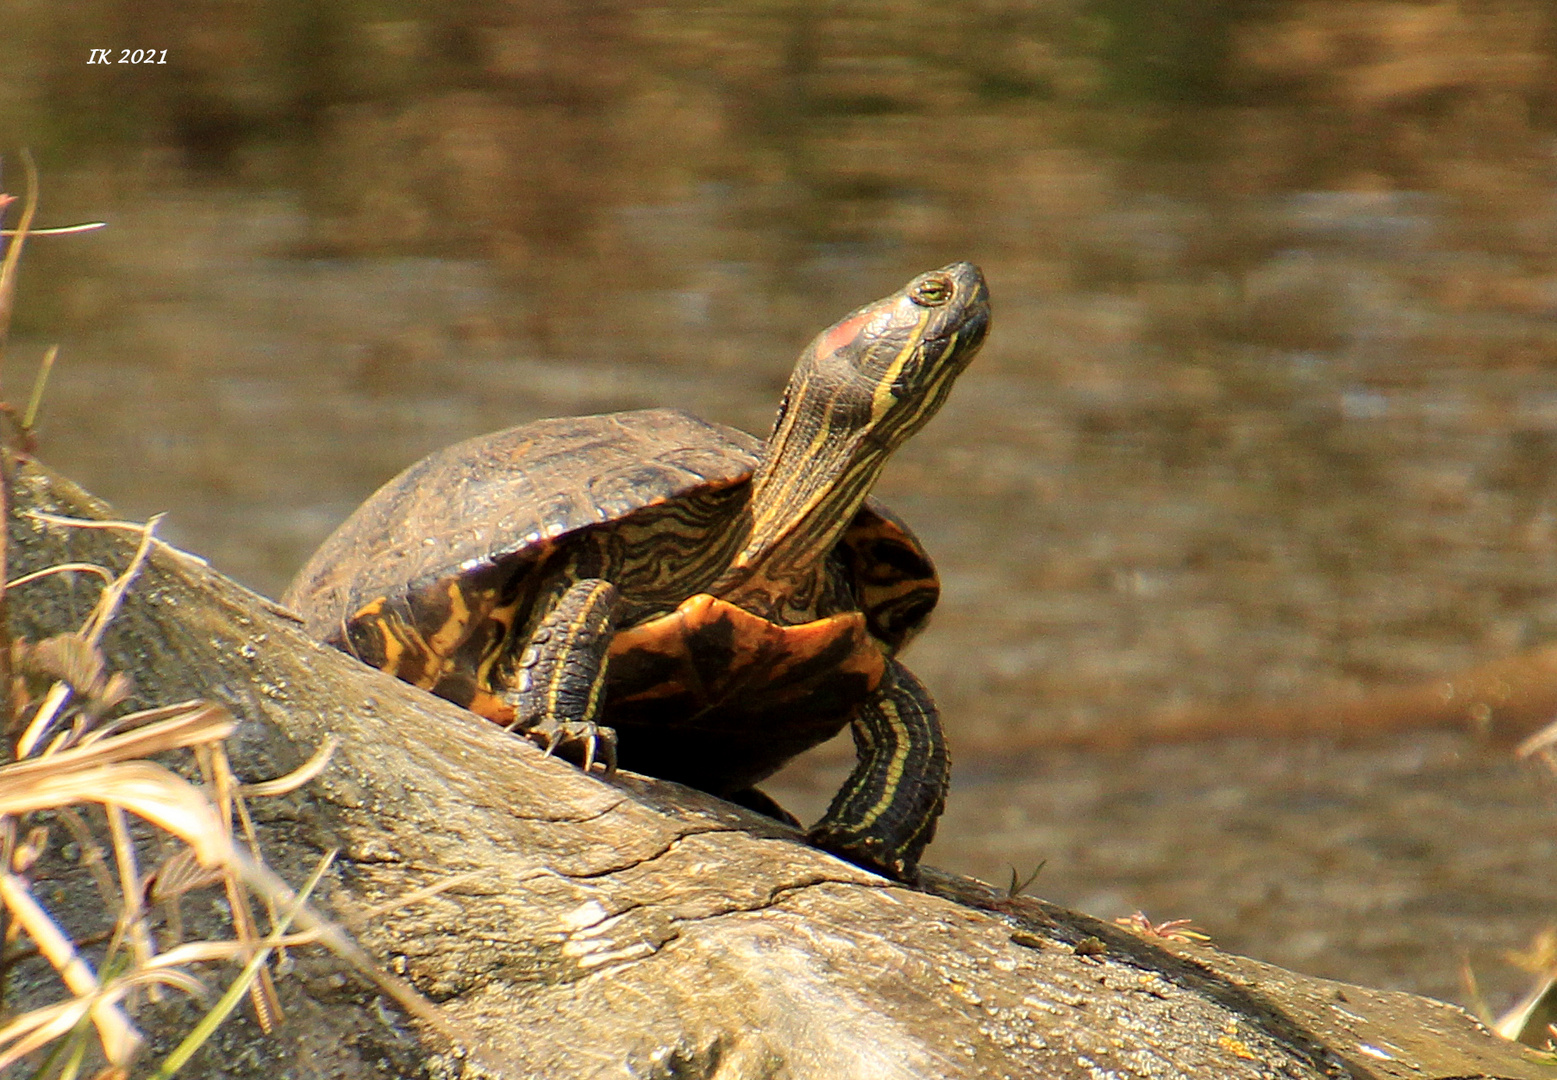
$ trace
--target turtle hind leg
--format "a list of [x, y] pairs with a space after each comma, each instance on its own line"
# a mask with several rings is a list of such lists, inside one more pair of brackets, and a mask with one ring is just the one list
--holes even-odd
[[510, 671], [499, 674], [499, 681], [508, 685], [503, 697], [514, 709], [514, 718], [508, 727], [588, 771], [599, 760], [609, 776], [616, 764], [616, 732], [597, 723], [604, 697], [607, 654], [620, 601], [618, 590], [609, 582], [595, 577], [573, 581], [534, 629]]
[[904, 882], [916, 880], [918, 860], [934, 834], [936, 823], [944, 807], [950, 776], [950, 762], [936, 706], [921, 683], [902, 665], [894, 662], [882, 687], [851, 722], [859, 762], [821, 820], [808, 831], [808, 839], [817, 846], [864, 867]]
[[803, 829], [802, 823], [769, 796], [754, 786], [722, 796], [728, 801], [797, 829]]

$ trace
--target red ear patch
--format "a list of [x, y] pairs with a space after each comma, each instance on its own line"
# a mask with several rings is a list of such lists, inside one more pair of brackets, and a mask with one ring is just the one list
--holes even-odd
[[854, 340], [871, 317], [872, 312], [866, 311], [844, 321], [827, 331], [817, 345], [817, 356], [822, 357], [829, 356]]

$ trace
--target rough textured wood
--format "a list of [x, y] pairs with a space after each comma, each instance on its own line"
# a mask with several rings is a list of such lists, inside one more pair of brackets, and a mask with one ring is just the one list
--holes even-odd
[[[892, 884], [809, 848], [780, 826], [684, 788], [623, 775], [610, 784], [585, 776], [447, 704], [309, 641], [279, 609], [181, 553], [159, 547], [106, 638], [111, 661], [134, 675], [142, 704], [202, 696], [224, 702], [243, 722], [229, 749], [244, 779], [267, 778], [297, 765], [330, 734], [342, 740], [329, 769], [304, 791], [258, 804], [268, 860], [295, 883], [328, 847], [343, 851], [323, 890], [323, 906], [347, 916], [459, 873], [477, 876], [429, 902], [373, 918], [358, 938], [389, 970], [402, 974], [453, 1018], [464, 1046], [453, 1046], [392, 1009], [330, 958], [303, 951], [280, 983], [290, 1022], [269, 1039], [241, 1019], [224, 1028], [194, 1073], [239, 1078], [429, 1076], [718, 1078], [963, 1077], [1538, 1077], [1552, 1074], [1517, 1047], [1497, 1040], [1456, 1008], [1423, 999], [1322, 982], [1209, 950], [1149, 940], [1030, 898], [1010, 899], [979, 883], [932, 874], [923, 892]], [[30, 466], [19, 477], [20, 516], [11, 521], [13, 575], [67, 559], [125, 566], [134, 534], [63, 527], [25, 516], [29, 507], [85, 517], [107, 511], [71, 485]], [[18, 632], [36, 638], [75, 626], [97, 588], [58, 575], [19, 588], [13, 608]], [[172, 1007], [143, 1021], [162, 1038], [188, 1016]], [[214, 912], [190, 911], [188, 929], [224, 932]]]

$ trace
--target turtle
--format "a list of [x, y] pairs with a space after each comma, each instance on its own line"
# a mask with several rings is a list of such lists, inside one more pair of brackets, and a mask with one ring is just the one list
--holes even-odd
[[946, 800], [950, 765], [934, 700], [898, 657], [938, 603], [939, 581], [928, 553], [902, 520], [868, 495], [890, 453], [931, 418], [986, 337], [989, 296], [981, 270], [965, 261], [919, 275], [896, 293], [856, 310], [816, 337], [798, 358], [768, 441], [668, 408], [539, 420], [449, 446], [410, 466], [367, 499], [314, 553], [282, 597], [315, 638], [569, 756], [588, 771], [595, 762], [681, 782], [783, 821], [799, 824], [756, 786], [791, 758], [851, 727], [858, 756], [853, 772], [807, 838], [815, 845], [893, 879], [911, 881]]

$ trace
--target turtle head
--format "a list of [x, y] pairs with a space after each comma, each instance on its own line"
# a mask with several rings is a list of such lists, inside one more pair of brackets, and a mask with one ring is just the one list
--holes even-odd
[[898, 292], [854, 312], [818, 336], [802, 354], [789, 383], [763, 459], [753, 477], [749, 513], [751, 528], [747, 544], [712, 591], [754, 612], [785, 622], [814, 616], [827, 555], [854, 516], [891, 453], [929, 420], [943, 403], [952, 384], [983, 343], [990, 317], [988, 292], [981, 271], [970, 263], [958, 263], [917, 276]]

